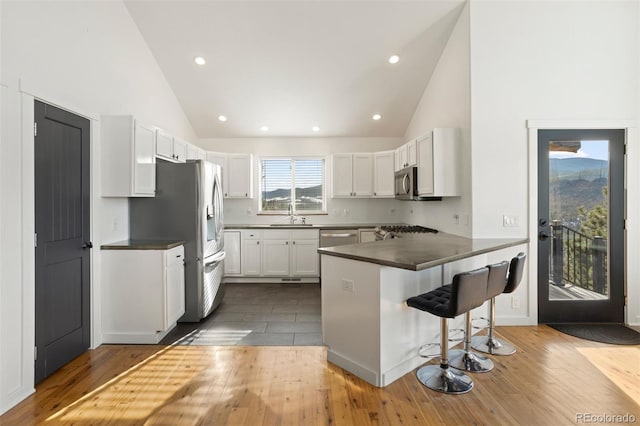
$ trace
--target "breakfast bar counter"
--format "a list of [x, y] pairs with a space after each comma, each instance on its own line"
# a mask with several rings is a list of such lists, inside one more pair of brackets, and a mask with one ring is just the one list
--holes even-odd
[[[498, 239], [471, 239], [443, 233], [317, 249], [321, 256], [322, 331], [328, 360], [376, 386], [386, 386], [424, 363], [425, 359], [418, 356], [418, 348], [425, 343], [438, 341], [440, 322], [438, 318], [405, 306], [407, 298], [430, 291], [450, 281], [455, 274], [513, 258], [518, 252], [527, 251], [528, 238]], [[452, 328], [462, 328], [463, 316], [450, 321]], [[486, 308], [484, 304], [474, 316], [486, 315]], [[525, 283], [519, 290], [527, 291]]]

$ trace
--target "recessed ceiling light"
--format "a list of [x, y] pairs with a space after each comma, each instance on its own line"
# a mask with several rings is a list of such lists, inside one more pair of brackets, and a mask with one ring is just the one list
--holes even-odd
[[218, 120], [222, 122], [226, 122], [227, 121], [227, 117], [224, 115], [219, 115], [218, 118]]
[[374, 114], [372, 117], [373, 120], [377, 121], [381, 119], [383, 117], [379, 114]]
[[203, 65], [206, 64], [206, 60], [202, 57], [200, 56], [198, 56], [194, 58], [194, 62], [199, 65]]
[[261, 126], [260, 129], [261, 131], [265, 131], [265, 132], [269, 130], [269, 127], [265, 125]]
[[393, 55], [389, 57], [388, 61], [390, 64], [394, 64], [398, 63], [400, 58], [396, 55]]
[[319, 126], [313, 126], [312, 129], [312, 131], [317, 132], [321, 131], [320, 130]]

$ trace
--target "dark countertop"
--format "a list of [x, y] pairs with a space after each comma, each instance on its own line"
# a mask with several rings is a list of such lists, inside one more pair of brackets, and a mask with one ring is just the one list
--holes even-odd
[[298, 225], [278, 224], [277, 226], [273, 226], [270, 224], [233, 224], [225, 225], [225, 230], [238, 229], [365, 229], [374, 228], [378, 226], [397, 225], [401, 225], [404, 223], [351, 223], [349, 224], [322, 224]]
[[101, 245], [101, 249], [106, 250], [166, 250], [185, 244], [185, 241], [181, 240], [125, 240], [117, 242]]
[[418, 271], [441, 265], [450, 262], [505, 248], [527, 243], [529, 238], [487, 239], [473, 239], [440, 232], [436, 234], [419, 234], [415, 237], [400, 238], [388, 240], [338, 246], [334, 247], [318, 248], [318, 254], [334, 256], [404, 269]]

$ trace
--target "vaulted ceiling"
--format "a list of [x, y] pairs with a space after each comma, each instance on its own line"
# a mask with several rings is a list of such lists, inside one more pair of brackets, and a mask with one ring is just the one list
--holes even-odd
[[[309, 136], [402, 137], [464, 5], [464, 0], [432, 1], [251, 1], [146, 1], [124, 1], [130, 13], [199, 137]], [[197, 65], [193, 59], [199, 56], [205, 58], [206, 65]], [[389, 64], [388, 57], [398, 55], [400, 59], [397, 64]], [[372, 120], [373, 114], [381, 114], [381, 120]], [[228, 119], [223, 122], [218, 119], [221, 114]]]

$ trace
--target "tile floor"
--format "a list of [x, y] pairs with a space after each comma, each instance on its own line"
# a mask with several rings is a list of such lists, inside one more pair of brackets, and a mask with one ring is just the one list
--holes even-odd
[[177, 327], [162, 340], [160, 344], [203, 345], [291, 346], [322, 346], [321, 323], [321, 297], [319, 284], [226, 284], [226, 289], [222, 304], [208, 317], [197, 323], [179, 323]]

